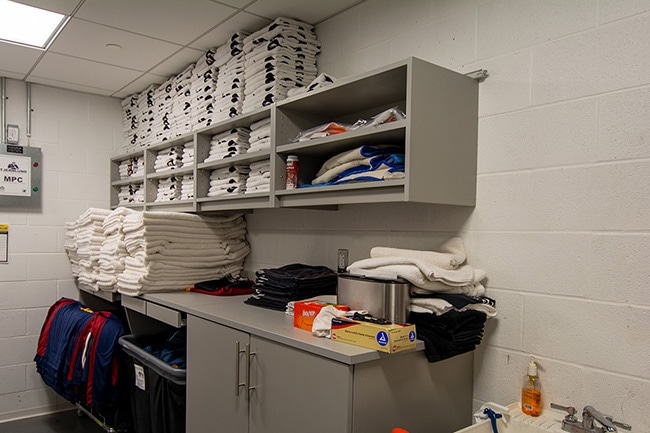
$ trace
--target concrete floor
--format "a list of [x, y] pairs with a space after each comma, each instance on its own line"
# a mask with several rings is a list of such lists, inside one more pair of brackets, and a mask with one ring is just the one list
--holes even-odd
[[79, 416], [76, 410], [71, 410], [13, 421], [0, 423], [0, 432], [5, 433], [98, 433], [107, 432], [101, 426], [85, 415]]

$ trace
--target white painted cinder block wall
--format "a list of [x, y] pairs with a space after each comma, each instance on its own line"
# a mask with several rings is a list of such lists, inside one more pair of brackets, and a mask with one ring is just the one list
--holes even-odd
[[[65, 221], [73, 221], [89, 207], [109, 208], [109, 161], [116, 148], [121, 149], [123, 140], [121, 105], [117, 99], [57, 89], [34, 84], [32, 88], [32, 146], [41, 148], [43, 156], [42, 208], [33, 210], [0, 205], [0, 223], [9, 224], [9, 264], [0, 264], [0, 421], [56, 410], [69, 405], [45, 386], [35, 370], [33, 361], [37, 341], [48, 307], [62, 296], [77, 297], [77, 293], [63, 245]], [[20, 125], [20, 145], [27, 145], [26, 129], [26, 84], [18, 81], [7, 79], [7, 123]]]
[[474, 404], [493, 401], [505, 404], [518, 401], [529, 353], [539, 355], [546, 408], [551, 401], [580, 408], [588, 404], [633, 425], [635, 431], [650, 432], [647, 405], [650, 395], [650, 215], [650, 1], [595, 0], [591, 1], [483, 0], [414, 1], [370, 0], [317, 26], [317, 34], [324, 47], [318, 61], [320, 69], [337, 77], [360, 73], [413, 55], [463, 73], [481, 68], [489, 70], [490, 77], [480, 85], [479, 155], [476, 209], [416, 205], [346, 206], [336, 213], [309, 211], [258, 211], [248, 218], [253, 251], [249, 265], [253, 268], [296, 260], [335, 266], [336, 248], [349, 248], [351, 261], [367, 257], [370, 247], [381, 244], [430, 249], [437, 241], [459, 234], [466, 240], [470, 264], [488, 271], [488, 295], [498, 300], [499, 317], [490, 323], [483, 343], [476, 353]]
[[[462, 235], [469, 253], [469, 264], [488, 270], [488, 295], [498, 300], [499, 317], [490, 323], [483, 343], [476, 353], [474, 405], [487, 401], [508, 403], [519, 400], [520, 383], [529, 353], [539, 354], [546, 406], [550, 401], [582, 407], [587, 403], [634, 425], [635, 431], [650, 431], [650, 422], [643, 412], [650, 398], [650, 302], [646, 294], [650, 273], [650, 149], [647, 138], [650, 134], [650, 1], [592, 0], [588, 1], [370, 0], [317, 26], [323, 49], [319, 62], [320, 69], [338, 77], [356, 74], [413, 55], [463, 73], [484, 67], [491, 75], [480, 87], [478, 200], [475, 208], [404, 204], [344, 206], [337, 212], [288, 210], [257, 211], [248, 216], [252, 252], [246, 265], [249, 270], [297, 261], [336, 267], [336, 248], [349, 248], [351, 261], [367, 257], [371, 246], [386, 245], [426, 249], [451, 236]], [[0, 223], [10, 223], [10, 264], [0, 268], [0, 420], [54, 409], [63, 403], [42, 385], [32, 366], [35, 343], [47, 307], [58, 297], [75, 295], [63, 251], [63, 222], [75, 219], [89, 206], [108, 207], [108, 159], [121, 142], [121, 115], [119, 101], [34, 85], [34, 145], [44, 148], [44, 204], [41, 212], [0, 209]], [[9, 80], [9, 123], [20, 123], [24, 141], [24, 84]]]

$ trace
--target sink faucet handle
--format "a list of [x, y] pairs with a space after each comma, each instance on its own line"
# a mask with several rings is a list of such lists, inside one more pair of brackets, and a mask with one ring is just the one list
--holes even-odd
[[617, 427], [630, 431], [632, 428], [632, 426], [628, 424], [617, 421], [608, 416], [605, 417], [613, 424]]
[[554, 403], [550, 403], [551, 408], [562, 410], [567, 412], [569, 414], [564, 418], [568, 421], [573, 422], [577, 422], [578, 420], [576, 416], [575, 417], [576, 412], [577, 412], [575, 407], [573, 406], [564, 406]]

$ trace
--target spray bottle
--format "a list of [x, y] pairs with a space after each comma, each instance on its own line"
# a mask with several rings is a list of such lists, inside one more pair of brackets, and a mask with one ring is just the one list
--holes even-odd
[[528, 369], [523, 381], [521, 400], [522, 412], [525, 414], [536, 417], [540, 415], [541, 411], [541, 383], [538, 374], [538, 369], [533, 355], [530, 355], [530, 362], [528, 365]]

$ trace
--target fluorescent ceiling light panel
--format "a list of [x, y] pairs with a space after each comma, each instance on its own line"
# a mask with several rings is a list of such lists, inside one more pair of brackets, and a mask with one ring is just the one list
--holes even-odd
[[42, 49], [48, 45], [64, 23], [66, 18], [64, 15], [25, 5], [8, 0], [0, 0], [0, 40]]

